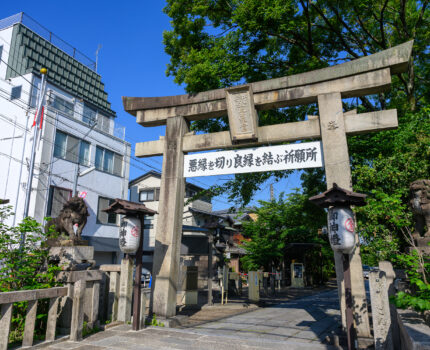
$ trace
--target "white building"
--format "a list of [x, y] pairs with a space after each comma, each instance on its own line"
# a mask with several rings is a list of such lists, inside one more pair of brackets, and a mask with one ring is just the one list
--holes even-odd
[[29, 214], [42, 224], [46, 216], [56, 217], [64, 204], [71, 196], [75, 174], [95, 166], [95, 170], [79, 178], [77, 189], [81, 196], [85, 196], [90, 215], [82, 236], [95, 246], [97, 264], [116, 262], [118, 253], [118, 217], [101, 212], [115, 198], [127, 199], [130, 156], [130, 144], [125, 141], [125, 128], [115, 123], [116, 113], [111, 109], [100, 75], [96, 73], [94, 62], [45, 29], [25, 14], [21, 13], [0, 21], [0, 168], [0, 198], [10, 200], [16, 214], [11, 223], [19, 223], [23, 217], [33, 133], [32, 126], [41, 78], [39, 71], [43, 67], [47, 68], [47, 94], [42, 132], [36, 155]]
[[[216, 219], [222, 219], [224, 217], [212, 214], [212, 205], [210, 199], [202, 197], [189, 203], [188, 200], [204, 189], [191, 183], [186, 182], [185, 197], [185, 203], [183, 217], [183, 231], [181, 249], [181, 254], [182, 260], [187, 259], [196, 261], [195, 257], [198, 256], [198, 260], [207, 260], [202, 264], [207, 266], [208, 244], [208, 237], [209, 231], [203, 227]], [[151, 171], [129, 182], [130, 193], [130, 201], [142, 203], [150, 209], [158, 211], [161, 180], [161, 174], [155, 171]], [[143, 263], [144, 267], [151, 271], [154, 251], [157, 222], [160, 218], [157, 214], [152, 217], [147, 217], [144, 228]]]

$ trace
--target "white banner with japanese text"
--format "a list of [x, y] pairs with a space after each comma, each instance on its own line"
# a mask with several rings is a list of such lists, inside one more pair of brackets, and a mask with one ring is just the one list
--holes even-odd
[[320, 140], [315, 142], [300, 143], [254, 148], [215, 152], [209, 152], [186, 155], [184, 157], [184, 177], [192, 177], [207, 176], [229, 174], [268, 171], [323, 167], [323, 160]]

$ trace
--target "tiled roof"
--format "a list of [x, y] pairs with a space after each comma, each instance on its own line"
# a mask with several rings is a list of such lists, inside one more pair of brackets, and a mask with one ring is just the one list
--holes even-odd
[[105, 114], [112, 116], [116, 114], [111, 108], [111, 104], [107, 99], [107, 94], [104, 90], [104, 85], [101, 81], [101, 76], [51, 43], [23, 25], [18, 23], [14, 25], [10, 50], [6, 79], [15, 77], [30, 73], [38, 74], [41, 68], [47, 68], [47, 80], [51, 83], [78, 97], [91, 104]]

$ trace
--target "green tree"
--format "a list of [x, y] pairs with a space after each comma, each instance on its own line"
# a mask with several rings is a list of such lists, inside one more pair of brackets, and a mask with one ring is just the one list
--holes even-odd
[[[26, 218], [16, 226], [10, 226], [6, 224], [8, 216], [13, 215], [11, 207], [0, 205], [0, 292], [10, 292], [20, 290], [40, 289], [53, 287], [59, 284], [55, 277], [60, 268], [48, 262], [48, 249], [42, 245], [48, 235], [43, 229], [41, 225], [31, 218]], [[13, 315], [11, 325], [10, 342], [20, 341], [23, 335], [26, 313], [28, 302], [19, 302], [14, 304], [13, 309]], [[36, 337], [42, 337], [45, 333], [49, 300], [40, 300], [38, 307], [38, 312], [35, 330]], [[26, 235], [25, 243], [21, 246], [21, 233]], [[49, 235], [53, 235], [50, 231]]]
[[[376, 267], [378, 260], [393, 260], [394, 255], [403, 250], [406, 242], [402, 233], [405, 227], [412, 227], [412, 216], [408, 206], [409, 183], [417, 179], [430, 177], [430, 107], [424, 107], [418, 112], [409, 112], [399, 118], [399, 129], [380, 134], [369, 141], [361, 139], [351, 140], [352, 148], [359, 147], [365, 147], [370, 142], [377, 142], [381, 147], [376, 155], [367, 164], [365, 159], [352, 159], [354, 190], [368, 194], [367, 205], [356, 209], [361, 238], [365, 241], [362, 248], [365, 263]], [[384, 145], [391, 148], [384, 150]]]
[[[278, 200], [266, 201], [259, 201], [260, 207], [256, 209], [257, 220], [243, 223], [245, 237], [250, 238], [243, 241], [242, 244], [247, 253], [241, 260], [246, 271], [255, 270], [264, 267], [265, 271], [270, 271], [272, 267], [278, 267], [285, 258], [286, 248], [290, 243], [318, 243], [328, 247], [328, 242], [318, 237], [318, 228], [322, 227], [326, 221], [326, 216], [325, 212], [308, 201], [308, 196], [296, 190], [285, 198], [282, 193]], [[330, 250], [329, 255], [332, 261], [332, 254]]]
[[[372, 265], [379, 259], [389, 257], [402, 247], [403, 240], [398, 228], [404, 224], [411, 224], [407, 213], [406, 198], [408, 184], [416, 179], [429, 176], [428, 140], [423, 135], [428, 135], [430, 70], [429, 59], [429, 18], [428, 0], [353, 0], [345, 1], [323, 0], [304, 1], [268, 0], [168, 0], [164, 11], [172, 20], [172, 30], [164, 32], [165, 50], [171, 57], [166, 73], [171, 76], [190, 93], [295, 74], [329, 66], [372, 54], [413, 39], [414, 43], [410, 67], [407, 72], [393, 76], [391, 92], [344, 101], [345, 110], [356, 108], [361, 112], [379, 109], [398, 108], [399, 130], [349, 137], [348, 142], [351, 160], [354, 190], [369, 193], [369, 205], [359, 210], [359, 226], [363, 233], [364, 251]], [[261, 184], [272, 176], [277, 179], [288, 176], [289, 172], [238, 174], [234, 179], [211, 189], [213, 194], [224, 192], [229, 194], [230, 199], [240, 204], [247, 204]], [[259, 112], [260, 125], [302, 120], [308, 115], [317, 114], [317, 106], [311, 105]], [[321, 171], [303, 171], [302, 176], [303, 193], [310, 193], [324, 186], [324, 177]], [[226, 118], [196, 121], [191, 128], [200, 131], [211, 132], [225, 129], [229, 126]]]

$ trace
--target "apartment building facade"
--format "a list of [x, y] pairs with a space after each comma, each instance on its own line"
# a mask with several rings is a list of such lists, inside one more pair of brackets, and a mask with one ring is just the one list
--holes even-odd
[[96, 71], [92, 61], [24, 14], [20, 13], [0, 21], [0, 167], [0, 198], [9, 199], [15, 213], [9, 220], [13, 225], [19, 223], [23, 217], [31, 153], [34, 118], [41, 85], [40, 68], [47, 68], [47, 86], [41, 135], [37, 143], [35, 163], [31, 192], [29, 214], [42, 224], [46, 216], [56, 217], [67, 200], [71, 198], [75, 176], [88, 170], [86, 175], [78, 176], [77, 192], [86, 201], [90, 215], [82, 235], [95, 247], [95, 256], [97, 263], [115, 263], [119, 257], [118, 240], [118, 230], [119, 218], [100, 211], [109, 205], [114, 198], [127, 198], [131, 144], [125, 141], [125, 128], [116, 123], [116, 113], [112, 110], [100, 76]]
[[[208, 270], [208, 255], [209, 249], [213, 249], [213, 259], [212, 266], [215, 271], [217, 259], [214, 247], [209, 244], [208, 237], [214, 233], [204, 226], [219, 220], [224, 221], [223, 216], [212, 214], [212, 205], [209, 198], [202, 197], [191, 201], [188, 200], [204, 189], [186, 181], [185, 192], [181, 245], [180, 270], [178, 284], [182, 289], [185, 278], [185, 266], [198, 266], [198, 284], [199, 288], [205, 288], [207, 284]], [[129, 185], [130, 191], [130, 200], [135, 202], [142, 203], [150, 209], [158, 211], [161, 180], [161, 173], [154, 171], [150, 171], [135, 179], [130, 181]], [[143, 266], [148, 270], [152, 272], [152, 267], [155, 244], [157, 222], [162, 219], [157, 214], [152, 217], [146, 217], [144, 225]]]

